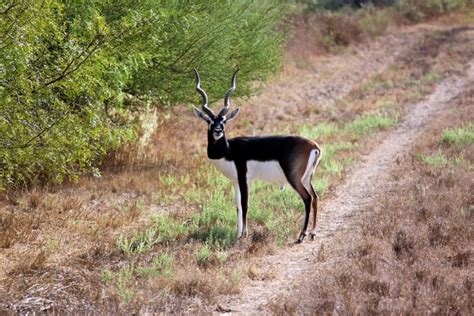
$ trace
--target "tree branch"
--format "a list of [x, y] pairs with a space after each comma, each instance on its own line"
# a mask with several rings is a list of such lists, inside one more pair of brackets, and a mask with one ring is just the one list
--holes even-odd
[[20, 149], [28, 147], [31, 143], [40, 137], [45, 133], [50, 130], [56, 125], [69, 115], [70, 113], [71, 112], [67, 111], [60, 117], [55, 121], [46, 127], [34, 136], [29, 139], [28, 141], [23, 144], [15, 146], [4, 146], [3, 149]]
[[[80, 66], [86, 62], [99, 47], [103, 42], [98, 41], [98, 36], [96, 36], [79, 55], [72, 59], [68, 64], [63, 70], [59, 76], [45, 83], [45, 86], [48, 86], [56, 82], [61, 80], [73, 72], [77, 70]], [[80, 59], [85, 55], [86, 55], [74, 68], [70, 69], [75, 62]], [[88, 50], [92, 47], [90, 51]]]

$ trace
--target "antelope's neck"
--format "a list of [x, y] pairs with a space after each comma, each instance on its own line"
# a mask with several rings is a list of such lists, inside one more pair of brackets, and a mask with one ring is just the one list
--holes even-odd
[[208, 143], [207, 150], [208, 158], [211, 159], [221, 159], [227, 157], [229, 153], [229, 144], [225, 136], [225, 135], [221, 138], [217, 140], [215, 140], [211, 133], [208, 133]]

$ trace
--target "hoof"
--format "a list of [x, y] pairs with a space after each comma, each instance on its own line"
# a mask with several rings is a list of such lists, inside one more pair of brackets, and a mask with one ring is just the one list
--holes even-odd
[[243, 235], [237, 237], [237, 241], [238, 240], [246, 239], [248, 236], [246, 232], [245, 234], [241, 234]]
[[301, 233], [299, 237], [295, 242], [295, 244], [299, 244], [303, 242], [305, 237], [307, 236], [305, 235], [307, 234]]
[[309, 238], [312, 242], [315, 238], [316, 234], [314, 233], [310, 233], [309, 236]]

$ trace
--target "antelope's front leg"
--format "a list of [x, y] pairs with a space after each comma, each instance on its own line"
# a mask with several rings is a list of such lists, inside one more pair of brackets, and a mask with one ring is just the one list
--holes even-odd
[[235, 186], [236, 195], [236, 199], [238, 211], [238, 238], [245, 237], [247, 236], [247, 221], [246, 216], [247, 218], [248, 202], [248, 184], [245, 175], [243, 176], [239, 176], [238, 182]]
[[238, 226], [238, 232], [237, 237], [239, 240], [242, 236], [243, 230], [243, 219], [242, 204], [241, 191], [238, 182], [235, 182], [234, 185], [235, 192], [235, 196], [237, 207], [238, 216], [237, 214]]

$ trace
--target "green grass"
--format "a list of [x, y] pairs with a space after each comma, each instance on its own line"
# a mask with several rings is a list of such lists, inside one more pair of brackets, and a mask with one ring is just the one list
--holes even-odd
[[429, 72], [422, 77], [422, 82], [425, 83], [434, 83], [438, 82], [442, 79], [442, 75], [436, 72]]
[[215, 252], [216, 259], [221, 263], [222, 263], [226, 262], [229, 257], [229, 254], [224, 250], [219, 250]]
[[454, 128], [444, 130], [441, 140], [441, 143], [452, 145], [457, 147], [461, 147], [471, 145], [474, 141], [474, 123], [468, 124], [470, 125]]
[[176, 239], [180, 236], [187, 234], [189, 230], [188, 226], [186, 226], [184, 222], [181, 222], [174, 218], [173, 218], [167, 214], [154, 214], [152, 217], [152, 224], [156, 231], [156, 235], [158, 242], [165, 242], [172, 241]]
[[150, 265], [148, 266], [137, 266], [136, 261], [134, 260], [126, 264], [117, 272], [113, 272], [109, 270], [103, 270], [101, 274], [101, 278], [103, 282], [114, 282], [116, 292], [122, 303], [128, 303], [135, 297], [136, 293], [133, 286], [134, 280], [138, 277], [147, 278], [159, 276], [170, 277], [173, 273], [173, 264], [174, 258], [170, 255], [166, 253], [161, 253], [154, 257]]
[[192, 200], [196, 203], [202, 205], [201, 213], [192, 214], [191, 219], [192, 224], [190, 232], [192, 237], [206, 243], [211, 246], [226, 248], [233, 245], [236, 241], [237, 213], [235, 203], [234, 190], [232, 184], [221, 174], [214, 168], [209, 166], [207, 170], [199, 172], [202, 182], [207, 182], [207, 186], [198, 188], [196, 187], [191, 189], [191, 194], [185, 193], [185, 200]]
[[133, 262], [126, 265], [120, 269], [115, 276], [116, 286], [117, 293], [122, 303], [129, 303], [135, 296], [135, 292], [132, 287], [133, 277], [134, 279], [135, 266]]
[[136, 255], [150, 251], [154, 245], [163, 242], [172, 241], [178, 238], [178, 236], [187, 234], [189, 229], [185, 224], [181, 223], [168, 215], [162, 214], [156, 214], [151, 217], [152, 225], [143, 231], [134, 231], [128, 238], [122, 233], [117, 241], [117, 247], [124, 253], [128, 255]]
[[168, 277], [173, 274], [173, 264], [174, 260], [173, 256], [166, 253], [161, 253], [154, 257], [151, 263], [151, 265], [147, 266], [142, 266], [137, 268], [137, 273], [142, 277], [150, 277], [163, 276]]
[[350, 151], [356, 148], [357, 146], [356, 144], [349, 142], [336, 142], [332, 143], [322, 144], [321, 147], [323, 155], [322, 158], [324, 160], [332, 159], [334, 155], [342, 151]]
[[121, 234], [117, 242], [118, 248], [124, 253], [128, 255], [144, 253], [144, 252], [148, 251], [159, 241], [157, 237], [157, 231], [155, 227], [151, 227], [143, 232], [134, 231], [132, 235], [128, 239], [125, 235]]
[[437, 154], [429, 155], [420, 155], [419, 157], [423, 163], [424, 162], [427, 165], [434, 168], [440, 168], [444, 167], [448, 164], [448, 160], [443, 153], [439, 152], [435, 153]]
[[314, 126], [310, 125], [303, 125], [298, 132], [299, 135], [311, 139], [317, 139], [324, 136], [330, 136], [336, 134], [339, 130], [337, 126], [335, 124], [331, 123], [320, 123]]
[[317, 177], [317, 178], [313, 183], [314, 188], [317, 194], [321, 197], [327, 192], [329, 185], [328, 181], [326, 177]]
[[387, 128], [392, 126], [396, 123], [396, 119], [380, 114], [367, 114], [360, 116], [351, 122], [346, 126], [346, 130], [351, 133], [358, 135], [366, 135], [376, 130]]
[[344, 169], [344, 167], [342, 163], [336, 160], [323, 160], [320, 166], [323, 170], [325, 172], [331, 174], [335, 174], [339, 176], [341, 175]]
[[112, 271], [108, 270], [103, 270], [101, 274], [101, 280], [104, 282], [109, 282], [113, 280], [114, 278], [114, 273]]
[[210, 247], [208, 243], [205, 243], [197, 250], [196, 255], [196, 260], [198, 264], [198, 265], [205, 266], [206, 266], [211, 258], [212, 252]]

